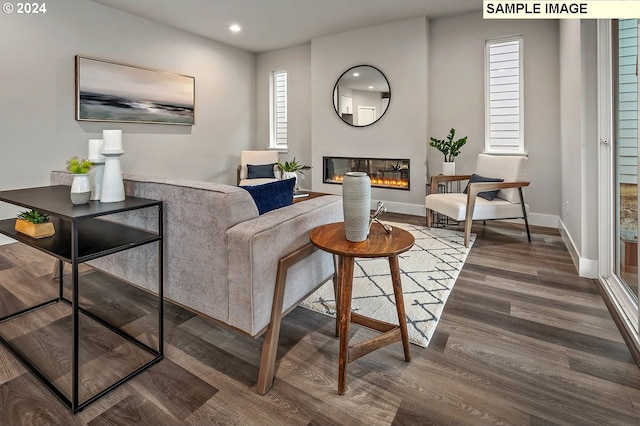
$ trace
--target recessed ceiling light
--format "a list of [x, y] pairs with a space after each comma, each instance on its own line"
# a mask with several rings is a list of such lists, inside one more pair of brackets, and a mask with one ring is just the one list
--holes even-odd
[[356, 72], [352, 74], [354, 75], [352, 76], [356, 77], [360, 75], [358, 72]]
[[369, 89], [373, 89], [375, 87], [371, 86], [368, 86]]
[[234, 24], [229, 27], [229, 30], [233, 32], [237, 32], [241, 31], [242, 28], [237, 24]]

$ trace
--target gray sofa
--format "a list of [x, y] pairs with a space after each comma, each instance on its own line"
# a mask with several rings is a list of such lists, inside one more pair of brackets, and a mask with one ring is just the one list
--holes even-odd
[[[280, 313], [286, 314], [315, 289], [334, 275], [333, 259], [330, 254], [309, 248], [283, 271], [284, 293], [280, 312], [272, 312], [279, 260], [309, 244], [308, 231], [319, 225], [342, 220], [342, 202], [340, 196], [328, 195], [307, 200], [260, 215], [252, 197], [244, 189], [229, 185], [187, 180], [142, 176], [124, 175], [125, 194], [164, 201], [164, 295], [168, 299], [249, 336], [257, 337], [266, 331], [276, 317], [276, 329], [270, 330], [272, 346], [277, 346]], [[91, 265], [152, 291], [157, 291], [157, 258], [155, 245], [148, 245], [93, 261]], [[118, 213], [116, 220], [147, 229], [157, 229], [157, 212]], [[265, 393], [271, 385], [275, 358], [275, 347], [268, 348], [265, 340], [260, 375], [263, 382], [258, 388], [259, 393]], [[71, 185], [71, 173], [55, 171], [50, 176], [51, 184]], [[267, 350], [273, 352], [271, 359], [265, 360]]]

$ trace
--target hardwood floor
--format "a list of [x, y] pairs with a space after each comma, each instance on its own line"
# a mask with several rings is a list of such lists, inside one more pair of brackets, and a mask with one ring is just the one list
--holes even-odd
[[[262, 339], [249, 339], [167, 302], [165, 324], [166, 358], [74, 416], [4, 347], [0, 345], [0, 425], [349, 425], [504, 424], [527, 425], [640, 425], [640, 373], [592, 280], [579, 278], [557, 230], [532, 227], [532, 243], [527, 242], [521, 225], [490, 223], [473, 225], [478, 237], [461, 272], [428, 349], [412, 346], [412, 362], [405, 362], [400, 342], [371, 353], [349, 364], [346, 394], [337, 396], [338, 343], [333, 319], [298, 307], [283, 320], [274, 388], [265, 396], [257, 395], [255, 389]], [[52, 260], [21, 244], [0, 246], [0, 316], [55, 293], [56, 283], [50, 280]], [[152, 339], [155, 328], [152, 299], [130, 286], [124, 285], [86, 268], [82, 280], [84, 305], [101, 312], [132, 333]], [[64, 334], [69, 331], [67, 310], [50, 307], [26, 321], [0, 325], [0, 334], [19, 343], [42, 360], [53, 359], [47, 370], [50, 376], [64, 380], [67, 369]], [[141, 356], [133, 349], [97, 330], [83, 352], [83, 369], [101, 381], [108, 381], [118, 363], [136, 366]], [[424, 224], [424, 218], [387, 214], [384, 220]], [[372, 332], [352, 324], [355, 339], [370, 337]]]

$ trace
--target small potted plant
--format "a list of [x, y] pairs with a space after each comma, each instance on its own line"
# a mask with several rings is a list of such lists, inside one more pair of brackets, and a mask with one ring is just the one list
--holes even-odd
[[80, 159], [75, 156], [67, 161], [67, 170], [74, 174], [70, 193], [70, 197], [73, 204], [84, 204], [90, 201], [91, 194], [89, 174], [92, 163], [85, 159]]
[[454, 140], [455, 136], [455, 129], [451, 128], [450, 132], [445, 140], [440, 140], [433, 137], [430, 138], [429, 145], [436, 148], [444, 154], [443, 171], [443, 175], [455, 175], [455, 159], [460, 153], [460, 148], [466, 144], [467, 140], [467, 136], [456, 140]]
[[298, 189], [298, 179], [297, 172], [300, 172], [303, 176], [304, 174], [303, 170], [311, 169], [311, 166], [303, 165], [294, 158], [291, 161], [279, 162], [276, 165], [277, 169], [281, 172], [281, 179], [296, 178], [295, 188]]
[[22, 233], [37, 239], [51, 236], [55, 234], [55, 229], [53, 223], [49, 221], [49, 216], [38, 211], [32, 210], [20, 212], [17, 217], [15, 225], [15, 230]]

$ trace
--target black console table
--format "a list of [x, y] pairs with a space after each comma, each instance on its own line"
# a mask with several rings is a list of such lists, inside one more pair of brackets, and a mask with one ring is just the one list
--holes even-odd
[[[73, 205], [69, 198], [70, 187], [61, 185], [4, 191], [0, 191], [0, 201], [48, 214], [55, 227], [55, 236], [35, 239], [14, 230], [15, 218], [0, 220], [0, 233], [55, 257], [58, 261], [59, 279], [59, 295], [55, 298], [0, 318], [0, 324], [20, 318], [28, 319], [28, 315], [41, 308], [58, 303], [65, 303], [71, 305], [73, 343], [71, 349], [71, 389], [63, 389], [44, 373], [43, 369], [30, 360], [28, 355], [0, 335], [0, 340], [20, 360], [75, 413], [81, 410], [108, 392], [162, 359], [163, 355], [163, 209], [161, 201], [130, 197], [121, 202], [105, 203], [94, 201], [81, 205]], [[157, 348], [152, 347], [80, 306], [79, 279], [78, 267], [81, 263], [150, 243], [156, 243], [158, 247], [158, 341]], [[83, 401], [79, 401], [80, 364], [79, 355], [80, 314], [100, 324], [150, 354], [151, 359], [128, 374]], [[136, 228], [104, 219], [108, 215], [148, 208], [157, 208], [157, 231], [153, 232]], [[63, 263], [69, 263], [72, 268], [72, 296], [70, 301], [63, 295]], [[85, 377], [82, 382], [88, 382]]]

